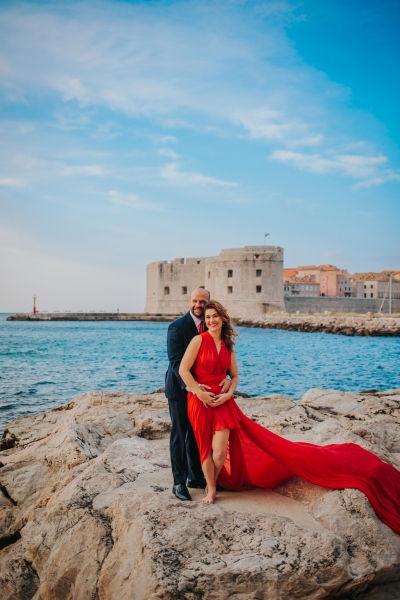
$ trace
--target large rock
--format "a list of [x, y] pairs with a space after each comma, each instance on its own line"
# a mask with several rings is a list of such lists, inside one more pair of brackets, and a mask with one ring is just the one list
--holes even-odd
[[[397, 600], [400, 596], [400, 537], [379, 521], [363, 494], [355, 490], [329, 491], [295, 478], [273, 491], [221, 492], [215, 505], [201, 504], [202, 490], [193, 490], [193, 503], [182, 503], [172, 496], [168, 446], [169, 420], [164, 394], [95, 393], [86, 394], [59, 408], [33, 417], [19, 417], [6, 428], [0, 455], [0, 513], [1, 517], [0, 586], [2, 600], [21, 599], [49, 600], [86, 599], [100, 600], [197, 599], [277, 600], [338, 598], [344, 600]], [[320, 443], [354, 441], [400, 468], [400, 390], [359, 394], [319, 390], [309, 390], [298, 403], [282, 395], [238, 400], [243, 410], [258, 422], [291, 439]]]

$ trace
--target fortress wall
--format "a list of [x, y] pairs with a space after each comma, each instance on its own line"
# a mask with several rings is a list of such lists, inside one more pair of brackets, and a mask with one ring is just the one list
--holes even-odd
[[165, 261], [154, 262], [147, 266], [146, 297], [146, 303], [145, 312], [152, 314], [175, 314], [188, 312], [189, 304], [189, 297], [192, 290], [205, 284], [204, 258], [192, 258], [188, 259], [178, 258], [169, 262]]
[[167, 261], [158, 261], [147, 265], [146, 272], [146, 301], [145, 312], [151, 314], [155, 314], [159, 312], [159, 280], [160, 264], [167, 264]]
[[[347, 298], [339, 297], [285, 297], [285, 311], [289, 313], [296, 313], [297, 310], [301, 313], [323, 313], [326, 311], [340, 313], [353, 313], [364, 314], [368, 312], [374, 313], [378, 313], [382, 303], [382, 299]], [[392, 300], [392, 313], [400, 313], [400, 300]], [[386, 299], [383, 306], [383, 312], [388, 314], [389, 306], [389, 301]]]

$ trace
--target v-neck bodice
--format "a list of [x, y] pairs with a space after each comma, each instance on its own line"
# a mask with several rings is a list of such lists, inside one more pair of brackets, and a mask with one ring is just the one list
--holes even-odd
[[202, 343], [195, 362], [192, 368], [192, 372], [196, 380], [200, 383], [204, 383], [212, 386], [213, 383], [219, 383], [226, 377], [226, 373], [230, 366], [231, 360], [231, 355], [224, 341], [222, 339], [219, 354], [214, 339], [208, 331], [201, 334], [202, 339]]

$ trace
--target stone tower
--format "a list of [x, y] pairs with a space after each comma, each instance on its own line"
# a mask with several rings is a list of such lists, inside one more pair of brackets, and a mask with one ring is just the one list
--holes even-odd
[[253, 318], [273, 311], [284, 311], [283, 278], [283, 249], [279, 247], [265, 246], [247, 246], [239, 249], [224, 249], [218, 256], [205, 258], [176, 259], [170, 262], [162, 261], [152, 263], [147, 266], [147, 277], [146, 312], [150, 314], [178, 314], [188, 311], [189, 294], [195, 287], [204, 287], [209, 290], [213, 299], [217, 299], [225, 306], [232, 317]]

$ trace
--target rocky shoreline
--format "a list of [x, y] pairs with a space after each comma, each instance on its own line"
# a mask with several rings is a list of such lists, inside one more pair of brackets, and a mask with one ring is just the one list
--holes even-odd
[[383, 317], [361, 316], [305, 315], [296, 315], [292, 316], [282, 315], [267, 315], [258, 319], [237, 319], [236, 324], [240, 326], [249, 327], [256, 327], [270, 329], [279, 329], [291, 331], [314, 332], [319, 332], [337, 334], [349, 336], [400, 336], [400, 318], [387, 316]]
[[[20, 417], [8, 425], [0, 442], [0, 586], [3, 600], [62, 600], [69, 599], [118, 600], [238, 599], [243, 600], [314, 600], [325, 599], [358, 600], [397, 600], [400, 596], [400, 537], [378, 520], [365, 496], [356, 490], [326, 490], [296, 478], [277, 489], [221, 493], [215, 506], [201, 504], [202, 490], [193, 490], [193, 503], [180, 503], [171, 493], [168, 441], [170, 422], [164, 393], [144, 394], [90, 392], [83, 395], [62, 406], [35, 416]], [[289, 439], [320, 444], [356, 442], [400, 469], [400, 390], [345, 393], [312, 388], [297, 402], [282, 395], [237, 399], [242, 409], [256, 421]]]

